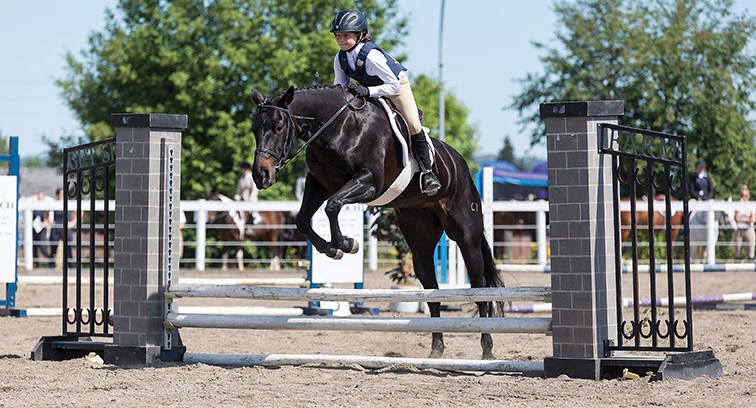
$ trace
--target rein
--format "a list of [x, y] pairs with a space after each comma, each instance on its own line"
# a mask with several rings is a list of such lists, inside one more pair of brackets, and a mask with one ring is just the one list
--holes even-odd
[[350, 104], [350, 103], [359, 96], [355, 95], [350, 98], [341, 106], [339, 110], [334, 113], [318, 131], [309, 138], [291, 157], [287, 157], [291, 138], [291, 133], [293, 130], [294, 119], [315, 120], [311, 117], [297, 116], [289, 109], [273, 105], [260, 104], [259, 108], [273, 108], [287, 113], [288, 129], [287, 141], [282, 152], [279, 154], [268, 149], [264, 148], [257, 148], [254, 153], [265, 153], [277, 160], [276, 171], [280, 170], [289, 162], [295, 158], [298, 154], [304, 150], [321, 135], [324, 131]]

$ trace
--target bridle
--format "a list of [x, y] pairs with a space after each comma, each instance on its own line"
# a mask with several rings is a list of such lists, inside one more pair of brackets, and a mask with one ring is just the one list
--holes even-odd
[[313, 120], [316, 118], [296, 115], [290, 109], [274, 105], [263, 103], [257, 106], [262, 110], [275, 109], [284, 112], [287, 120], [287, 133], [286, 140], [280, 152], [275, 152], [266, 148], [256, 148], [255, 155], [262, 153], [269, 155], [276, 160], [275, 170], [279, 171], [289, 162], [295, 158], [300, 152], [304, 150], [321, 135], [326, 128], [344, 111], [357, 96], [355, 95], [350, 98], [346, 99], [345, 103], [320, 127], [317, 132], [307, 139], [307, 140], [294, 154], [289, 157], [289, 152], [292, 144], [298, 140], [295, 129], [295, 119], [308, 120]]

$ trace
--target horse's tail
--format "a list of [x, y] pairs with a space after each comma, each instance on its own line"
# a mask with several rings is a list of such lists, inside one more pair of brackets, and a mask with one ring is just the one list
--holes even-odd
[[[504, 282], [500, 275], [495, 263], [492, 250], [484, 234], [481, 239], [481, 248], [484, 265], [484, 275], [487, 287], [505, 287]], [[490, 309], [494, 316], [504, 316], [504, 302], [500, 301], [491, 302]]]

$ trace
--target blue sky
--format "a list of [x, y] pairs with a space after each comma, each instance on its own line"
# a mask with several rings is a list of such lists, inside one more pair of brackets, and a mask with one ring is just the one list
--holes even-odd
[[[501, 149], [505, 135], [509, 135], [518, 155], [528, 154], [545, 157], [545, 147], [529, 148], [529, 136], [520, 132], [516, 112], [503, 109], [521, 89], [516, 80], [541, 70], [538, 51], [531, 45], [533, 41], [548, 43], [553, 40], [555, 19], [551, 0], [506, 1], [494, 0], [471, 2], [447, 0], [445, 8], [443, 51], [443, 77], [446, 88], [470, 110], [470, 119], [479, 130], [481, 148], [479, 154], [496, 153]], [[86, 48], [88, 34], [103, 29], [105, 7], [115, 7], [116, 0], [0, 0], [0, 108], [0, 130], [4, 136], [20, 136], [21, 156], [37, 155], [47, 151], [41, 136], [55, 139], [61, 134], [81, 133], [80, 126], [60, 97], [53, 80], [64, 77], [64, 56], [66, 51], [77, 52]], [[403, 63], [409, 68], [411, 75], [425, 74], [438, 78], [438, 40], [440, 0], [399, 0], [400, 9], [411, 16], [411, 32], [402, 50], [409, 56]], [[748, 0], [738, 0], [738, 9], [747, 8]]]

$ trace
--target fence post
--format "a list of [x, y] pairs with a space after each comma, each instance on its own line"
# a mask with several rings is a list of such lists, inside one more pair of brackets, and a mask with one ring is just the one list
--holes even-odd
[[182, 354], [182, 347], [178, 339], [173, 339], [169, 352], [163, 352], [166, 342], [163, 323], [167, 306], [164, 297], [165, 288], [170, 285], [171, 280], [178, 280], [179, 251], [181, 132], [187, 125], [187, 115], [155, 114], [112, 114], [111, 125], [116, 129], [116, 182], [114, 286], [113, 344], [106, 347], [103, 358], [107, 363], [122, 365], [149, 365], [158, 359], [175, 361], [176, 355], [170, 352]]
[[554, 377], [564, 374], [576, 378], [599, 379], [605, 341], [616, 341], [616, 307], [613, 303], [616, 294], [612, 210], [611, 158], [598, 153], [598, 123], [617, 123], [617, 118], [625, 113], [623, 101], [590, 101], [540, 104], [540, 112], [546, 126], [548, 170], [552, 298], [553, 356], [545, 359], [544, 365], [546, 377]]

